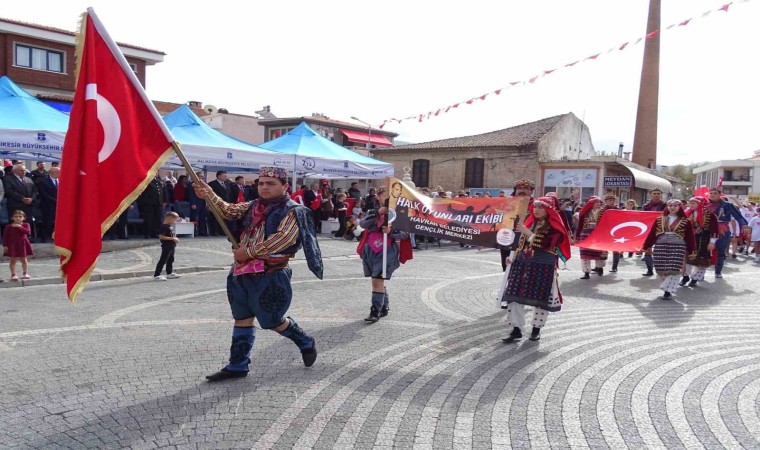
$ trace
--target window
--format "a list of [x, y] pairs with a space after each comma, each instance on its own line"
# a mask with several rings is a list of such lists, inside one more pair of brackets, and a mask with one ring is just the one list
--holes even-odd
[[283, 128], [274, 128], [269, 130], [269, 140], [271, 140], [276, 139], [292, 130], [295, 127], [287, 127]]
[[474, 158], [472, 159], [467, 159], [465, 169], [465, 188], [483, 188], [484, 168], [484, 159], [478, 158]]
[[137, 69], [137, 65], [134, 63], [129, 63], [129, 65], [132, 71], [136, 74], [138, 73]]
[[412, 180], [417, 187], [429, 187], [429, 160], [414, 160], [412, 170]]
[[33, 47], [16, 43], [15, 50], [15, 64], [16, 66], [59, 73], [64, 73], [64, 52]]

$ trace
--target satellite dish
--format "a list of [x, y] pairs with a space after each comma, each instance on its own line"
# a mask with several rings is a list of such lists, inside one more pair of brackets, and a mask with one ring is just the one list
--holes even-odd
[[208, 113], [211, 114], [217, 113], [218, 109], [216, 106], [212, 105], [208, 104], [210, 105], [205, 105], [203, 109]]

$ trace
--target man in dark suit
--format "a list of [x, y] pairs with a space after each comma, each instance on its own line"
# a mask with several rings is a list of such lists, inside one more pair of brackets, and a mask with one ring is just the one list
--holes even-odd
[[[218, 171], [216, 174], [216, 179], [208, 183], [208, 184], [217, 196], [226, 202], [235, 203], [231, 198], [231, 190], [230, 185], [227, 180], [227, 171]], [[221, 226], [214, 216], [209, 219], [211, 235], [216, 236], [224, 235], [224, 233]]]
[[[190, 220], [196, 223], [199, 236], [209, 236], [209, 225], [207, 204], [205, 200], [196, 196], [194, 189], [186, 189], [186, 199], [191, 205]], [[204, 172], [195, 172], [199, 179], [205, 181], [203, 173]]]
[[258, 178], [256, 178], [249, 187], [247, 201], [251, 201], [255, 200], [259, 198], [258, 189]]
[[[230, 203], [244, 203], [249, 201], [250, 186], [245, 186], [245, 180], [243, 176], [237, 176], [235, 179], [235, 183], [230, 186]], [[231, 230], [238, 241], [243, 230], [244, 217], [240, 219], [226, 222], [231, 226]]]
[[43, 224], [43, 228], [41, 232], [41, 236], [42, 242], [46, 242], [48, 239], [52, 238], [55, 227], [55, 220], [57, 205], [57, 201], [59, 186], [59, 182], [60, 168], [54, 167], [49, 170], [49, 176], [41, 180], [38, 185], [41, 200], [40, 204], [41, 208]]
[[27, 173], [27, 176], [31, 178], [35, 185], [39, 188], [41, 183], [49, 177], [49, 173], [46, 169], [45, 162], [38, 161], [36, 164], [36, 169], [32, 171]]
[[[7, 199], [7, 206], [8, 218], [12, 217], [13, 211], [19, 210], [24, 212], [26, 216], [26, 222], [32, 224], [32, 207], [38, 200], [38, 190], [31, 178], [25, 176], [26, 170], [23, 164], [17, 164], [13, 166], [12, 173], [4, 178], [5, 195]], [[32, 225], [32, 237], [36, 235]]]
[[145, 239], [152, 238], [157, 238], [160, 230], [162, 211], [166, 201], [164, 195], [163, 183], [157, 174], [150, 182], [146, 188], [140, 195], [137, 200], [137, 204], [143, 219], [143, 234]]

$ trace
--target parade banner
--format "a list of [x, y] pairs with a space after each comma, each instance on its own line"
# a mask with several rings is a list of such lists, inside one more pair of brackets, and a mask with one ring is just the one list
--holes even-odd
[[612, 209], [604, 212], [601, 219], [594, 229], [586, 239], [575, 243], [577, 247], [593, 250], [623, 252], [637, 252], [641, 251], [644, 243], [657, 217], [662, 215], [662, 212], [623, 210]]
[[516, 237], [514, 230], [516, 222], [522, 222], [526, 216], [529, 198], [525, 197], [459, 198], [430, 198], [399, 179], [389, 177], [388, 184], [390, 214], [389, 218], [394, 228], [412, 233], [476, 246], [496, 248], [500, 245], [511, 245]]

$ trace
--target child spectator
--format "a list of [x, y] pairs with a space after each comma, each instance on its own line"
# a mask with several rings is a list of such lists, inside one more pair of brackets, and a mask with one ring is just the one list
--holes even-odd
[[[155, 270], [154, 276], [154, 280], [159, 281], [165, 281], [171, 279], [180, 278], [179, 274], [173, 273], [173, 266], [175, 249], [179, 240], [176, 236], [174, 225], [180, 217], [176, 212], [171, 211], [166, 213], [163, 223], [160, 228], [159, 238], [161, 243], [161, 255]], [[161, 275], [165, 264], [166, 265], [167, 277]]]
[[754, 245], [755, 260], [754, 261], [755, 264], [760, 264], [760, 208], [757, 208], [758, 215], [752, 217], [748, 225], [751, 230], [751, 234], [750, 239]]
[[26, 215], [23, 211], [15, 210], [11, 217], [11, 223], [6, 226], [3, 235], [3, 244], [4, 256], [10, 257], [10, 263], [11, 281], [19, 281], [16, 271], [16, 265], [17, 261], [21, 261], [22, 271], [22, 279], [26, 280], [31, 278], [28, 272], [28, 265], [27, 256], [33, 255], [33, 250], [29, 238], [31, 232], [30, 223], [25, 223]]
[[337, 214], [339, 224], [339, 229], [335, 233], [334, 237], [338, 239], [343, 238], [346, 232], [347, 206], [346, 200], [346, 196], [343, 192], [336, 195], [335, 210]]

